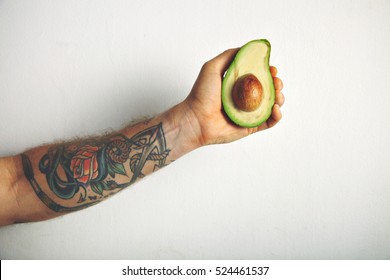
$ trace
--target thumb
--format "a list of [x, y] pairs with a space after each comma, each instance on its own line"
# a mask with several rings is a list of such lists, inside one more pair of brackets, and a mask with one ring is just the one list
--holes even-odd
[[240, 48], [231, 48], [233, 49], [228, 49], [209, 61], [210, 64], [214, 66], [213, 68], [217, 70], [222, 76], [233, 60], [235, 56]]

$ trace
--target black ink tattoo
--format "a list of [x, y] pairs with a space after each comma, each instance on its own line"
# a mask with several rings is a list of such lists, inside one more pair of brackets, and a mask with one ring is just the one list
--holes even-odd
[[[166, 165], [165, 161], [170, 151], [167, 147], [161, 123], [142, 131], [130, 138], [120, 134], [101, 140], [87, 140], [74, 144], [64, 144], [48, 150], [39, 162], [39, 171], [45, 175], [47, 183], [52, 193], [50, 195], [42, 190], [35, 178], [33, 168], [30, 160], [26, 154], [22, 154], [22, 160], [24, 172], [33, 189], [42, 202], [51, 209], [57, 212], [69, 212], [79, 210], [95, 204], [101, 200], [123, 189], [145, 175], [141, 172], [148, 161], [154, 163], [153, 171]], [[76, 199], [76, 206], [68, 206], [64, 203], [58, 203], [57, 201], [65, 202]], [[119, 175], [129, 179], [124, 183], [118, 183], [116, 179]]]

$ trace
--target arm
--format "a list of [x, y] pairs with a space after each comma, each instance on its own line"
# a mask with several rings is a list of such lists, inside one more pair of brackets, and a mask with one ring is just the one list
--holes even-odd
[[23, 222], [44, 220], [92, 206], [127, 187], [141, 178], [165, 166], [191, 151], [201, 146], [216, 143], [227, 143], [275, 125], [281, 118], [279, 107], [283, 104], [284, 98], [281, 92], [282, 82], [276, 76], [276, 68], [271, 68], [276, 89], [276, 102], [270, 119], [258, 128], [250, 129], [237, 127], [226, 118], [222, 109], [220, 96], [222, 76], [238, 49], [231, 49], [221, 54], [204, 65], [190, 94], [184, 101], [165, 112], [147, 121], [125, 128], [118, 132], [107, 136], [97, 137], [59, 144], [46, 145], [29, 150], [20, 155], [0, 159], [0, 225]]

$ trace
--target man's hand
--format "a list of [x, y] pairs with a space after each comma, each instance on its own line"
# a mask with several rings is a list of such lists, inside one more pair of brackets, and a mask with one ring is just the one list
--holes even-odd
[[276, 77], [277, 71], [275, 67], [270, 68], [276, 90], [276, 102], [273, 108], [271, 117], [259, 127], [249, 129], [236, 126], [224, 114], [221, 102], [221, 86], [223, 74], [239, 49], [230, 49], [204, 64], [190, 94], [185, 100], [167, 111], [144, 122], [139, 123], [103, 137], [92, 137], [68, 142], [45, 145], [28, 150], [21, 155], [7, 158], [0, 158], [0, 225], [22, 222], [44, 220], [89, 207], [115, 194], [145, 176], [165, 166], [191, 151], [203, 145], [230, 142], [275, 125], [281, 118], [280, 107], [284, 102], [281, 80]]
[[238, 52], [239, 48], [227, 50], [204, 64], [196, 81], [189, 95], [184, 103], [188, 106], [193, 113], [198, 123], [197, 127], [199, 127], [200, 141], [201, 145], [221, 143], [227, 143], [241, 138], [251, 134], [271, 127], [278, 123], [282, 117], [280, 109], [284, 102], [284, 96], [281, 91], [283, 87], [282, 81], [277, 76], [277, 69], [271, 66], [270, 69], [273, 79], [275, 88], [275, 101], [270, 118], [264, 123], [258, 127], [254, 128], [243, 128], [236, 125], [229, 120], [223, 111], [221, 99], [221, 88], [223, 75]]

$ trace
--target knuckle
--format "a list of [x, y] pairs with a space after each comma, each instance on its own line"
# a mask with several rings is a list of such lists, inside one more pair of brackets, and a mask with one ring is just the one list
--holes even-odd
[[213, 63], [210, 59], [209, 61], [205, 62], [202, 67], [202, 69], [210, 69], [212, 67]]

